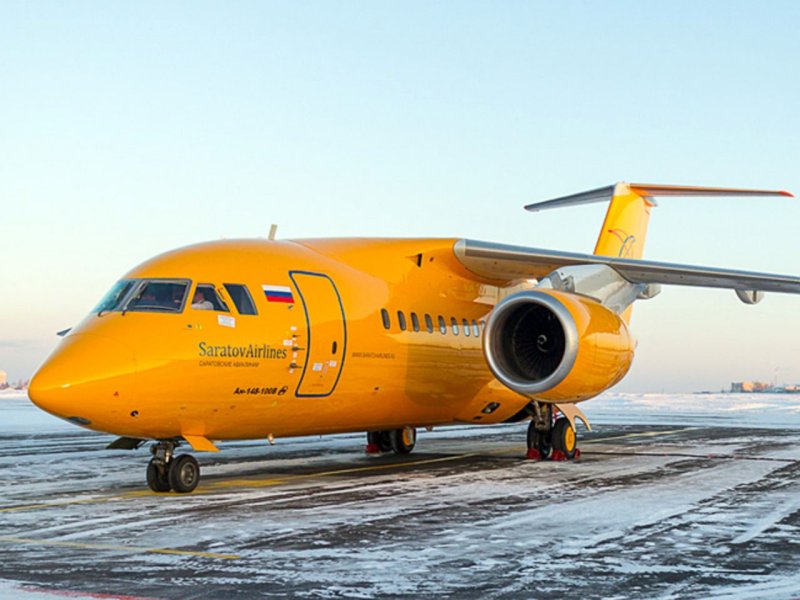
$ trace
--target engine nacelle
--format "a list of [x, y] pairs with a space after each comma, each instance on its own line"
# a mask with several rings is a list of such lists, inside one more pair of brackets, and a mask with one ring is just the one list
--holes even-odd
[[510, 296], [498, 303], [488, 319], [483, 340], [483, 350], [490, 369], [498, 380], [514, 391], [532, 398], [551, 401], [584, 400], [600, 393], [618, 382], [627, 372], [632, 362], [635, 344], [626, 324], [617, 314], [593, 299], [550, 289], [525, 291]]

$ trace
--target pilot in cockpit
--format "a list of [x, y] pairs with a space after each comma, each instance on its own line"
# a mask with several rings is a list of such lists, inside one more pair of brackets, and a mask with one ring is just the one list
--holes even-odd
[[214, 307], [212, 302], [206, 299], [204, 291], [198, 288], [195, 292], [192, 302], [191, 306], [193, 309], [208, 310], [213, 310]]

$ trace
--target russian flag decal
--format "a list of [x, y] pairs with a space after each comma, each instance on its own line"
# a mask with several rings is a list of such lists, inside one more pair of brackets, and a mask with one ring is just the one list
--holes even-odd
[[294, 303], [293, 294], [290, 287], [284, 286], [262, 285], [262, 288], [268, 301], [271, 302], [276, 302], [292, 304]]

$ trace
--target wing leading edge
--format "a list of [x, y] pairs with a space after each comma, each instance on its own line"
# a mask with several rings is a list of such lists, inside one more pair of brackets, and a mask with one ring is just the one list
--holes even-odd
[[660, 284], [731, 289], [741, 292], [755, 291], [800, 294], [800, 277], [707, 267], [609, 257], [577, 253], [563, 252], [469, 240], [459, 240], [454, 247], [455, 256], [468, 270], [485, 279], [509, 282], [521, 279], [540, 279], [563, 267], [586, 265], [604, 265], [610, 267], [631, 284]]

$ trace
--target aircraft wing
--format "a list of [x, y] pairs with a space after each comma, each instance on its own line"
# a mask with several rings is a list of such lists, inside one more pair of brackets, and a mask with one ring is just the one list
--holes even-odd
[[743, 292], [757, 291], [800, 294], [800, 277], [640, 260], [617, 258], [577, 253], [564, 252], [468, 240], [459, 240], [454, 247], [455, 256], [467, 269], [481, 277], [492, 280], [541, 279], [559, 268], [583, 265], [604, 265], [610, 267], [631, 284], [661, 284], [731, 289]]

